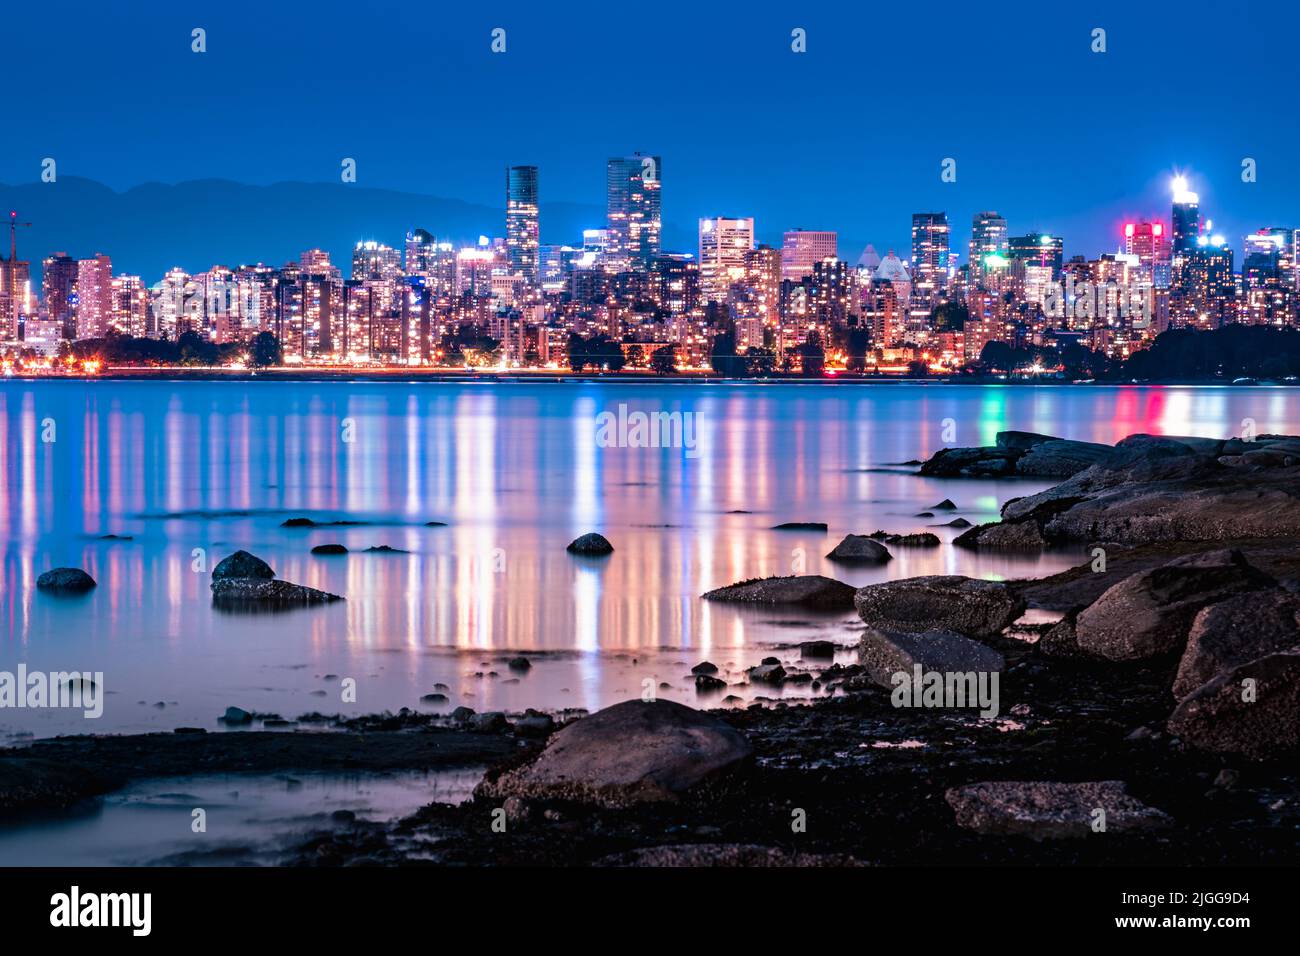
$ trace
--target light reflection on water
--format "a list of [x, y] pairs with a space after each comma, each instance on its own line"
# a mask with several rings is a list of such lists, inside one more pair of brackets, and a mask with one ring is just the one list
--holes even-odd
[[[103, 381], [0, 384], [0, 617], [0, 669], [103, 670], [109, 693], [104, 718], [92, 724], [63, 711], [0, 711], [0, 735], [207, 727], [229, 705], [293, 716], [309, 711], [366, 713], [412, 705], [443, 681], [454, 704], [483, 709], [599, 706], [640, 693], [644, 679], [672, 684], [666, 695], [693, 703], [688, 667], [706, 657], [741, 668], [770, 652], [771, 643], [824, 637], [852, 642], [852, 614], [823, 617], [706, 604], [699, 593], [741, 579], [802, 569], [858, 584], [922, 574], [955, 573], [1002, 578], [1050, 573], [1080, 561], [1080, 552], [1027, 556], [899, 549], [884, 568], [837, 568], [822, 557], [844, 533], [917, 531], [952, 517], [913, 517], [943, 498], [953, 498], [971, 522], [992, 520], [1001, 501], [1047, 486], [1037, 481], [935, 481], [881, 469], [937, 450], [944, 418], [957, 422], [956, 444], [990, 443], [998, 430], [1015, 428], [1109, 443], [1136, 431], [1226, 437], [1252, 417], [1259, 432], [1297, 432], [1300, 418], [1294, 390], [1262, 388], [671, 385], [635, 384], [176, 383]], [[221, 615], [210, 608], [207, 574], [193, 571], [195, 549], [204, 549], [208, 567], [237, 547], [266, 558], [282, 578], [346, 595], [346, 603], [270, 617]], [[623, 404], [634, 410], [695, 412], [702, 440], [699, 458], [675, 449], [599, 448], [594, 440], [597, 414]], [[41, 571], [62, 564], [85, 567], [101, 585], [85, 599], [54, 599], [33, 589]], [[614, 542], [615, 555], [592, 563], [564, 553], [569, 539], [597, 529]], [[325, 542], [401, 548], [410, 554], [313, 557], [309, 548]], [[279, 523], [292, 515], [371, 522], [354, 528], [283, 529]], [[772, 524], [796, 520], [829, 522], [827, 535], [771, 531]], [[503, 666], [511, 651], [532, 654], [535, 667], [522, 677]], [[356, 678], [359, 700], [341, 704], [338, 683], [324, 675]], [[806, 629], [771, 623], [796, 617], [817, 625]], [[47, 418], [58, 440], [41, 441]], [[342, 441], [347, 419], [356, 441]]]

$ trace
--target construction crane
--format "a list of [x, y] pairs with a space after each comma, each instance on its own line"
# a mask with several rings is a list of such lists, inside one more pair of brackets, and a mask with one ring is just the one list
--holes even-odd
[[11, 241], [9, 262], [16, 262], [16, 230], [20, 227], [32, 227], [33, 224], [29, 222], [17, 222], [17, 211], [11, 211], [10, 216], [10, 225]]

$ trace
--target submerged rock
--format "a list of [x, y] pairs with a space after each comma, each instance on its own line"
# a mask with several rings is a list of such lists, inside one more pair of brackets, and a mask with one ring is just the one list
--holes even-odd
[[551, 737], [545, 749], [530, 763], [484, 780], [475, 793], [493, 800], [515, 795], [527, 799], [559, 799], [619, 808], [650, 802], [676, 801], [687, 790], [747, 759], [753, 751], [743, 735], [713, 716], [673, 702], [631, 700], [612, 706], [569, 724]]
[[954, 811], [958, 825], [982, 834], [1003, 836], [1012, 835], [1025, 836], [1035, 840], [1082, 837], [1092, 834], [1097, 810], [1104, 811], [1105, 828], [1108, 833], [1169, 827], [1173, 821], [1168, 815], [1130, 796], [1123, 781], [1071, 783], [1040, 781], [988, 781], [949, 789], [944, 797]]
[[726, 681], [705, 673], [697, 673], [694, 679], [695, 687], [697, 691], [713, 691], [725, 689], [728, 686]]
[[849, 609], [853, 607], [855, 589], [849, 585], [820, 575], [800, 575], [796, 576], [780, 576], [744, 581], [707, 592], [701, 597], [705, 600], [725, 602], [798, 605], [810, 608], [833, 610]]
[[833, 659], [838, 646], [833, 642], [825, 640], [804, 641], [798, 645], [801, 657], [806, 658]]
[[892, 556], [886, 547], [867, 535], [848, 534], [825, 556], [829, 560], [844, 563], [882, 564], [892, 560]]
[[1003, 655], [994, 649], [969, 638], [949, 631], [930, 630], [918, 632], [888, 631], [869, 627], [863, 634], [858, 647], [858, 658], [873, 683], [886, 688], [897, 686], [892, 677], [900, 672], [912, 676], [915, 665], [920, 665], [923, 672], [960, 673], [970, 672], [979, 673], [1001, 672], [1005, 664]]
[[955, 576], [926, 576], [865, 586], [855, 593], [854, 603], [860, 617], [869, 626], [883, 630], [910, 632], [933, 630], [945, 630], [976, 638], [990, 637], [998, 634], [1017, 619], [1026, 609], [1023, 598], [1002, 583]]
[[953, 541], [954, 545], [968, 548], [992, 550], [1042, 550], [1048, 543], [1036, 522], [1031, 519], [1018, 522], [997, 522], [975, 526], [964, 532]]
[[1300, 649], [1267, 655], [1223, 672], [1185, 697], [1177, 706], [1167, 723], [1167, 730], [1200, 749], [1222, 753], [1237, 753], [1260, 759], [1300, 749]]
[[1075, 623], [1077, 646], [1086, 654], [1115, 661], [1136, 661], [1170, 653], [1182, 649], [1195, 615], [1206, 606], [1242, 592], [1264, 589], [1275, 583], [1248, 563], [1238, 550], [1219, 550], [1179, 558], [1152, 570], [1135, 573], [1109, 588], [1092, 604], [1080, 612]]
[[256, 578], [227, 578], [212, 582], [213, 606], [225, 610], [278, 610], [333, 602], [343, 600], [341, 596], [285, 581]]
[[315, 546], [311, 549], [311, 553], [317, 555], [340, 555], [347, 554], [348, 550], [344, 545], [336, 543], [328, 543]]
[[773, 526], [772, 530], [812, 531], [819, 532], [824, 532], [828, 531], [828, 524], [820, 522], [786, 522]]
[[225, 558], [214, 567], [211, 575], [215, 586], [216, 581], [232, 578], [246, 578], [269, 579], [275, 578], [275, 572], [265, 561], [244, 550], [239, 550]]
[[69, 593], [78, 593], [90, 590], [97, 586], [96, 581], [85, 571], [78, 568], [63, 567], [46, 571], [39, 576], [36, 583], [38, 590]]
[[569, 544], [565, 549], [572, 554], [591, 556], [601, 556], [611, 554], [614, 549], [608, 540], [598, 533], [590, 532], [580, 536]]
[[870, 537], [880, 542], [906, 547], [937, 547], [941, 545], [941, 541], [937, 535], [927, 532], [904, 534], [892, 534], [882, 530], [873, 533]]
[[1234, 668], [1271, 653], [1300, 648], [1300, 597], [1283, 590], [1242, 593], [1204, 608], [1197, 614], [1191, 626], [1172, 690], [1175, 697], [1182, 699], [1223, 671]]

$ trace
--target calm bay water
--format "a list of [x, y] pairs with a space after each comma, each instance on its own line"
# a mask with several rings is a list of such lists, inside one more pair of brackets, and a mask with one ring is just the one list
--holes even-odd
[[[479, 709], [598, 707], [639, 694], [644, 680], [670, 684], [660, 695], [695, 703], [688, 667], [707, 657], [734, 674], [779, 647], [812, 638], [854, 641], [853, 616], [737, 608], [701, 602], [701, 592], [742, 579], [803, 569], [855, 584], [940, 572], [1004, 578], [1048, 574], [1083, 560], [1079, 551], [1030, 556], [973, 554], [949, 546], [957, 530], [936, 528], [945, 546], [926, 550], [893, 549], [896, 559], [882, 568], [846, 569], [822, 557], [844, 533], [913, 532], [952, 518], [914, 516], [946, 497], [972, 522], [992, 520], [1004, 499], [1046, 487], [1043, 481], [933, 481], [891, 463], [926, 457], [941, 446], [945, 418], [955, 424], [957, 445], [986, 444], [1009, 427], [1109, 443], [1135, 432], [1227, 436], [1252, 417], [1259, 432], [1300, 432], [1300, 392], [1281, 388], [698, 385], [639, 383], [596, 384], [129, 382], [0, 383], [0, 669], [103, 671], [108, 692], [103, 718], [93, 722], [67, 710], [0, 710], [0, 737], [221, 726], [214, 719], [229, 705], [292, 716], [311, 711], [357, 714], [411, 706], [444, 683], [449, 702]], [[263, 557], [284, 579], [345, 595], [347, 602], [275, 615], [233, 616], [211, 608], [208, 570], [194, 571], [198, 548], [208, 568], [239, 547]], [[599, 447], [597, 414], [630, 410], [694, 413], [700, 449]], [[55, 566], [83, 566], [100, 584], [89, 596], [63, 599], [35, 591], [38, 574]], [[569, 540], [591, 529], [604, 533], [617, 549], [607, 560], [578, 560], [564, 552]], [[366, 522], [344, 528], [286, 529], [280, 523], [291, 516]], [[827, 521], [828, 534], [770, 531], [783, 521]], [[345, 556], [313, 557], [311, 546], [336, 541], [355, 552]], [[505, 660], [521, 652], [534, 662], [531, 671], [511, 672]], [[356, 678], [358, 701], [341, 703], [339, 681]], [[408, 553], [355, 553], [382, 544]]]

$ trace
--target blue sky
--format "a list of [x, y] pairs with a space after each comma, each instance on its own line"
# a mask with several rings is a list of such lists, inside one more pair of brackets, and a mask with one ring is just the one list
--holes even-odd
[[[1175, 168], [1189, 172], [1205, 211], [1236, 246], [1242, 233], [1265, 225], [1300, 225], [1297, 179], [1300, 12], [1287, 3], [1001, 3], [997, 4], [593, 3], [544, 4], [373, 2], [76, 3], [56, 7], [28, 2], [6, 5], [6, 75], [15, 89], [0, 137], [0, 183], [34, 182], [44, 156], [58, 159], [59, 171], [124, 189], [144, 182], [220, 178], [243, 182], [336, 181], [342, 157], [357, 159], [359, 183], [500, 205], [504, 165], [537, 163], [544, 199], [603, 204], [603, 160], [638, 149], [663, 155], [664, 218], [686, 227], [704, 215], [754, 215], [760, 238], [776, 241], [786, 228], [834, 228], [846, 238], [842, 254], [855, 258], [864, 242], [905, 249], [911, 211], [946, 209], [963, 249], [973, 211], [992, 207], [1008, 217], [1013, 235], [1037, 228], [1066, 235], [1066, 255], [1113, 249], [1125, 218], [1168, 213], [1168, 179]], [[193, 27], [207, 29], [208, 53], [190, 52]], [[1107, 29], [1107, 53], [1090, 52], [1092, 28]], [[806, 29], [808, 53], [791, 53], [790, 31]], [[957, 183], [940, 182], [943, 158], [957, 159]], [[1258, 182], [1240, 182], [1244, 157], [1258, 161]], [[493, 27], [506, 29], [507, 53], [489, 49]]]

